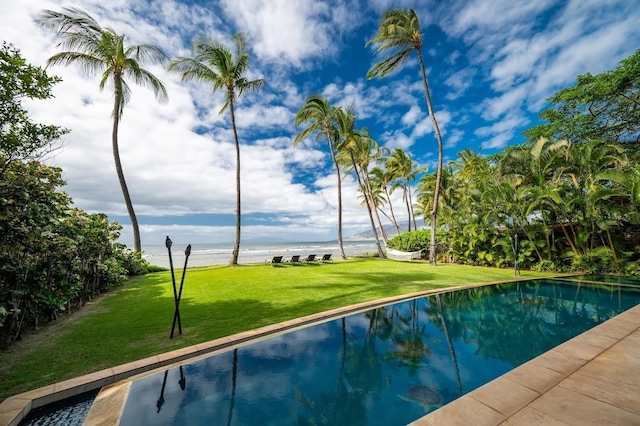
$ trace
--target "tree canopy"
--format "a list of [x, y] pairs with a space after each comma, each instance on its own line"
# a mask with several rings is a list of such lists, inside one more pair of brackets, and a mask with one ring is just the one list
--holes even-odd
[[57, 77], [49, 76], [44, 69], [28, 64], [19, 51], [13, 45], [3, 42], [0, 52], [0, 159], [0, 174], [5, 170], [9, 162], [15, 160], [34, 159], [40, 157], [52, 148], [52, 143], [69, 131], [58, 126], [38, 123], [33, 122], [28, 112], [21, 103], [25, 99], [47, 99], [52, 97], [52, 86], [61, 80]]
[[525, 131], [525, 136], [535, 141], [540, 137], [566, 139], [575, 142], [584, 142], [592, 140], [633, 143], [636, 147], [640, 142], [640, 49], [632, 55], [621, 61], [617, 68], [594, 75], [588, 73], [578, 76], [575, 85], [561, 90], [548, 99], [551, 106], [539, 114], [544, 123]]

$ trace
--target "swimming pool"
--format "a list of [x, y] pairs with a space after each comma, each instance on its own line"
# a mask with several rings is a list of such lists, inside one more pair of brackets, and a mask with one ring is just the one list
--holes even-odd
[[260, 424], [269, 425], [292, 424], [354, 424], [381, 425], [406, 424], [482, 385], [534, 357], [639, 303], [640, 289], [552, 280], [535, 280], [460, 290], [410, 300], [352, 315], [284, 334], [140, 379], [132, 383], [121, 421], [121, 425], [162, 424]]

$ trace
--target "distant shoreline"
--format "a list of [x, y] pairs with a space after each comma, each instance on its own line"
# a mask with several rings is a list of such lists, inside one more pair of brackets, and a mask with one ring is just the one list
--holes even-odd
[[[305, 257], [311, 254], [315, 254], [319, 257], [325, 254], [331, 254], [334, 259], [340, 258], [339, 246], [336, 241], [330, 242], [303, 242], [283, 243], [279, 242], [265, 243], [246, 243], [241, 246], [237, 264], [259, 264], [271, 259], [275, 256], [283, 256], [287, 259], [294, 255], [299, 255]], [[224, 244], [196, 245], [194, 244], [186, 267], [199, 266], [214, 266], [228, 264], [231, 258], [232, 245]], [[156, 266], [169, 267], [168, 249], [164, 246], [158, 245], [143, 247], [143, 259]], [[376, 252], [375, 242], [368, 240], [345, 240], [344, 245], [345, 254], [350, 257]], [[174, 244], [171, 251], [174, 268], [183, 268], [185, 260], [185, 247]]]

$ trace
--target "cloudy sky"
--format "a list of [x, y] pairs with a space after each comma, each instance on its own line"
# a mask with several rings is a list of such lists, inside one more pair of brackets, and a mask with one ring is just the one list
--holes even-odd
[[[415, 8], [423, 26], [425, 60], [435, 109], [445, 145], [445, 161], [453, 160], [466, 147], [488, 155], [508, 145], [524, 142], [521, 132], [534, 124], [549, 95], [574, 82], [578, 75], [612, 69], [640, 46], [640, 9], [635, 1], [621, 0], [455, 0], [451, 1], [327, 0], [154, 0], [82, 0], [70, 3], [55, 0], [21, 1], [1, 0], [0, 26], [3, 40], [13, 43], [30, 63], [43, 66], [57, 50], [53, 34], [36, 26], [33, 18], [42, 10], [74, 6], [86, 10], [102, 25], [125, 35], [130, 44], [150, 43], [161, 47], [170, 57], [191, 55], [190, 44], [195, 35], [205, 34], [230, 45], [231, 34], [242, 31], [248, 35], [250, 56], [249, 77], [266, 79], [263, 91], [244, 95], [237, 104], [236, 116], [241, 143], [243, 238], [274, 237], [294, 241], [320, 241], [336, 239], [336, 179], [325, 143], [309, 139], [294, 149], [291, 142], [297, 132], [292, 119], [309, 94], [321, 94], [337, 105], [354, 104], [359, 127], [367, 127], [382, 147], [406, 149], [420, 165], [433, 170], [436, 158], [436, 142], [427, 113], [416, 59], [409, 61], [400, 72], [381, 80], [366, 80], [365, 73], [377, 59], [365, 43], [374, 36], [382, 13], [390, 7]], [[135, 87], [120, 126], [120, 152], [126, 177], [141, 227], [143, 246], [162, 244], [167, 234], [178, 243], [216, 243], [232, 241], [235, 221], [235, 152], [228, 114], [218, 115], [224, 96], [202, 83], [181, 84], [179, 76], [154, 66], [147, 67], [166, 84], [170, 100], [160, 105], [147, 88]], [[48, 71], [64, 79], [54, 89], [55, 99], [28, 103], [35, 120], [71, 128], [61, 149], [48, 162], [63, 168], [67, 191], [77, 206], [91, 212], [104, 212], [125, 226], [122, 242], [131, 245], [129, 223], [113, 163], [110, 141], [112, 92], [99, 92], [99, 79], [76, 68], [56, 66]], [[368, 218], [357, 199], [354, 178], [348, 176], [343, 184], [345, 236], [369, 229]]]

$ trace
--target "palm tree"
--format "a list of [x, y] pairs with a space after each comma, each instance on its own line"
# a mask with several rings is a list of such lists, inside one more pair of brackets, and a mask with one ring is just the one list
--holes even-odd
[[364, 206], [366, 202], [370, 199], [371, 203], [375, 207], [377, 223], [382, 235], [383, 240], [385, 244], [389, 241], [384, 226], [381, 221], [380, 216], [377, 212], [382, 212], [389, 221], [393, 223], [391, 219], [382, 208], [386, 200], [383, 194], [382, 189], [374, 180], [375, 179], [371, 174], [369, 177], [370, 186], [368, 189], [370, 192], [368, 197], [359, 189], [360, 194], [357, 196], [361, 201], [361, 206]]
[[[381, 167], [377, 166], [369, 171], [371, 182], [371, 189], [376, 194], [376, 198], [373, 199], [379, 201], [375, 203], [378, 208], [395, 227], [396, 229], [396, 234], [400, 234], [403, 232], [398, 225], [391, 201], [391, 197], [389, 195], [389, 184], [391, 180], [389, 173]], [[389, 209], [391, 213], [391, 217], [380, 207], [386, 203], [389, 203]], [[383, 196], [380, 192], [384, 192]]]
[[[366, 185], [355, 157], [360, 145], [371, 139], [370, 138], [367, 131], [360, 131], [355, 128], [355, 124], [356, 116], [352, 113], [350, 107], [346, 112], [339, 107], [335, 112], [336, 122], [340, 141], [338, 145], [338, 155], [343, 157], [343, 160], [346, 164], [350, 163], [358, 181], [359, 187], [362, 190], [363, 194], [367, 194]], [[381, 247], [373, 216], [371, 203], [367, 195], [365, 195], [368, 214], [379, 257], [385, 257], [384, 253]]]
[[443, 146], [441, 134], [433, 110], [426, 72], [421, 51], [423, 41], [419, 19], [413, 9], [404, 10], [390, 9], [384, 15], [376, 36], [367, 43], [367, 45], [373, 43], [377, 45], [375, 54], [391, 49], [393, 53], [387, 58], [372, 67], [367, 74], [368, 79], [387, 76], [407, 61], [412, 51], [416, 51], [422, 77], [428, 111], [432, 122], [438, 144], [438, 162], [433, 207], [431, 213], [431, 233], [429, 261], [432, 265], [436, 265], [435, 249], [436, 245], [435, 234], [437, 222], [438, 203], [443, 157]]
[[224, 113], [228, 108], [231, 116], [231, 121], [235, 142], [236, 158], [236, 231], [234, 247], [229, 265], [237, 265], [240, 246], [241, 216], [240, 147], [236, 126], [234, 104], [237, 96], [241, 96], [245, 91], [258, 90], [264, 85], [264, 79], [258, 79], [249, 81], [246, 76], [246, 71], [249, 59], [249, 55], [245, 48], [246, 38], [241, 32], [232, 36], [235, 46], [235, 55], [223, 45], [203, 37], [195, 39], [193, 44], [194, 58], [179, 57], [171, 62], [168, 69], [182, 73], [182, 81], [188, 81], [197, 80], [211, 84], [214, 92], [218, 90], [225, 90], [225, 103], [219, 113]]
[[387, 170], [397, 181], [392, 188], [401, 188], [403, 191], [403, 199], [406, 203], [408, 215], [408, 230], [411, 230], [411, 222], [413, 222], [414, 230], [418, 228], [415, 220], [415, 216], [413, 212], [413, 204], [411, 194], [411, 181], [416, 179], [418, 173], [425, 170], [417, 167], [410, 155], [398, 147], [390, 156], [386, 158], [385, 165]]
[[341, 259], [346, 259], [343, 245], [342, 226], [342, 198], [341, 177], [340, 168], [335, 155], [336, 145], [338, 141], [338, 133], [334, 123], [335, 107], [331, 106], [328, 100], [316, 95], [308, 97], [303, 107], [296, 113], [295, 120], [295, 125], [308, 124], [306, 128], [297, 134], [293, 142], [294, 148], [301, 141], [313, 134], [318, 138], [326, 138], [330, 154], [336, 170], [338, 189], [338, 240]]
[[364, 200], [367, 202], [379, 225], [383, 240], [386, 245], [387, 239], [386, 232], [383, 226], [378, 213], [379, 200], [378, 202], [374, 193], [370, 170], [369, 169], [372, 162], [378, 161], [387, 150], [385, 147], [381, 149], [376, 141], [370, 137], [368, 130], [364, 129], [359, 132], [359, 135], [353, 156], [359, 168], [364, 187], [361, 188], [361, 192], [364, 196]]
[[37, 19], [38, 24], [55, 32], [61, 43], [57, 44], [65, 50], [48, 59], [47, 65], [65, 65], [76, 64], [91, 75], [102, 73], [99, 85], [101, 91], [108, 82], [113, 86], [114, 98], [112, 137], [112, 148], [117, 174], [133, 230], [135, 252], [141, 252], [141, 243], [138, 223], [126, 183], [120, 159], [118, 141], [118, 128], [125, 104], [130, 100], [131, 90], [125, 79], [131, 79], [137, 84], [151, 88], [159, 102], [166, 102], [168, 98], [166, 89], [162, 82], [141, 66], [148, 63], [163, 63], [169, 58], [158, 47], [146, 44], [125, 46], [125, 35], [117, 34], [112, 28], [103, 28], [86, 12], [77, 8], [63, 8], [62, 12], [44, 10]]

